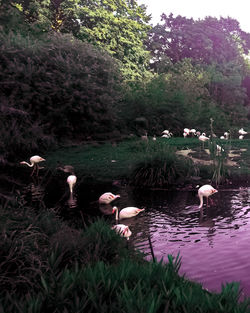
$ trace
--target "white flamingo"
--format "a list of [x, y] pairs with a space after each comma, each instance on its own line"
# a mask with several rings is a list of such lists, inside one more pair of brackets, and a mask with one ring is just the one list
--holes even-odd
[[29, 163], [25, 161], [21, 161], [20, 164], [24, 164], [30, 167], [34, 167], [32, 172], [31, 175], [31, 177], [34, 173], [36, 169], [36, 174], [38, 177], [39, 168], [38, 163], [39, 163], [43, 161], [45, 161], [45, 159], [37, 155], [30, 157], [30, 165]]
[[170, 133], [170, 131], [169, 130], [165, 130], [161, 133], [164, 134], [169, 135]]
[[[207, 184], [208, 185], [205, 185], [201, 186], [198, 190], [198, 194], [200, 201], [199, 209], [200, 208], [202, 208], [203, 204], [203, 197], [206, 197], [207, 199], [207, 207], [208, 205], [208, 197], [212, 195], [213, 194], [218, 192], [218, 190], [217, 190], [213, 187], [212, 186]], [[210, 200], [212, 201], [211, 198]]]
[[201, 142], [202, 140], [203, 150], [204, 148], [204, 142], [208, 141], [210, 138], [205, 136], [207, 135], [204, 133], [202, 133], [198, 138]]
[[190, 132], [194, 137], [196, 134], [196, 129], [191, 129]]
[[74, 186], [76, 184], [77, 178], [75, 175], [71, 175], [67, 177], [67, 182], [69, 186], [70, 192], [72, 195]]
[[143, 141], [148, 141], [147, 131], [146, 133], [145, 131], [145, 135], [142, 135], [141, 138]]
[[120, 197], [119, 193], [118, 195], [114, 195], [114, 194], [110, 192], [107, 192], [103, 194], [99, 197], [99, 203], [102, 204], [108, 204], [115, 200], [115, 199], [120, 198]]
[[111, 213], [116, 213], [115, 219], [117, 220], [126, 218], [130, 218], [135, 216], [137, 215], [141, 212], [145, 210], [146, 209], [140, 209], [136, 207], [127, 207], [123, 208], [119, 213], [118, 207], [114, 206], [113, 208], [113, 212]]
[[246, 135], [247, 134], [246, 130], [245, 132], [243, 128], [242, 128], [238, 131], [240, 135]]
[[111, 228], [113, 229], [121, 236], [127, 238], [128, 241], [129, 239], [129, 238], [132, 234], [132, 233], [128, 226], [127, 226], [123, 224], [119, 224], [115, 225]]

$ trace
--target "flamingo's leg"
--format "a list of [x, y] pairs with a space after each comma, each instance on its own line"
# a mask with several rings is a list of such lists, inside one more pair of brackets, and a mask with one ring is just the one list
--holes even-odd
[[208, 200], [208, 196], [207, 199], [207, 208], [209, 205]]
[[34, 167], [30, 176], [33, 176], [34, 173], [36, 168], [34, 164]]

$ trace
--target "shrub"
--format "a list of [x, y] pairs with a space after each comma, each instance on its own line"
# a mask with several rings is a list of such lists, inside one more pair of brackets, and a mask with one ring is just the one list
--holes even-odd
[[139, 187], [161, 187], [165, 186], [174, 185], [177, 179], [184, 179], [194, 174], [197, 170], [192, 161], [192, 160], [176, 155], [175, 148], [166, 144], [162, 141], [158, 141], [149, 144], [145, 143], [140, 143], [145, 150], [145, 160], [137, 165], [135, 169], [130, 178], [130, 184]]

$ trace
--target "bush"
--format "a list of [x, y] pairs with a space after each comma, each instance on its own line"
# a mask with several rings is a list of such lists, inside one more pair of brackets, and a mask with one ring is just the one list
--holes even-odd
[[87, 137], [96, 132], [112, 131], [115, 118], [114, 104], [119, 98], [119, 89], [120, 79], [118, 67], [112, 58], [106, 53], [95, 48], [89, 44], [81, 42], [68, 35], [53, 34], [42, 37], [38, 40], [31, 37], [12, 33], [7, 34], [1, 33], [0, 38], [0, 84], [5, 87], [0, 89], [0, 101], [8, 100], [7, 105], [25, 112], [29, 117], [33, 125], [41, 125], [41, 130], [47, 135], [55, 136], [60, 141], [66, 138], [80, 140]]
[[130, 184], [139, 187], [161, 187], [166, 186], [175, 185], [179, 177], [184, 183], [184, 180], [195, 173], [198, 169], [194, 165], [192, 160], [176, 155], [175, 148], [164, 143], [164, 141], [159, 141], [155, 142], [152, 142], [148, 144], [143, 142], [140, 143], [145, 150], [145, 160], [137, 165], [135, 169], [130, 178]]

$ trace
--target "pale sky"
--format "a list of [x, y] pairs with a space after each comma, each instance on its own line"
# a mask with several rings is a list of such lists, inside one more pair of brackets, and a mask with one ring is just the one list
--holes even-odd
[[160, 16], [163, 12], [167, 15], [173, 13], [174, 17], [180, 15], [189, 18], [193, 17], [195, 20], [202, 19], [206, 16], [210, 16], [215, 17], [219, 19], [221, 16], [225, 18], [230, 17], [236, 19], [240, 24], [241, 29], [246, 32], [250, 32], [250, 1], [246, 0], [236, 0], [232, 1], [228, 0], [211, 0], [207, 1], [199, 0], [137, 0], [138, 5], [145, 4], [147, 7], [147, 14], [151, 14], [152, 20], [151, 18], [150, 24], [156, 25], [160, 20]]

